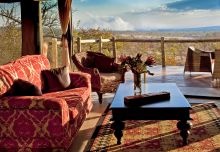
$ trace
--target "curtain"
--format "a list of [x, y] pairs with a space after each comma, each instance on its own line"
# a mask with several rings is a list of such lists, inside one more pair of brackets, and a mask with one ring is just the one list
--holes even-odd
[[70, 21], [71, 6], [72, 0], [58, 0], [58, 6], [60, 21], [62, 32], [62, 62], [64, 66], [67, 65], [65, 66], [70, 66], [69, 51], [68, 47], [68, 43], [66, 34], [67, 34], [68, 25]]

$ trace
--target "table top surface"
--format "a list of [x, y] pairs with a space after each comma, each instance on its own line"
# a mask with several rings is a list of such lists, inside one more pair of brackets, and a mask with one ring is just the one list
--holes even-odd
[[[140, 107], [144, 109], [147, 108], [151, 108], [149, 109], [156, 108], [191, 108], [191, 106], [187, 100], [181, 92], [175, 83], [142, 83], [142, 94], [157, 92], [165, 91], [170, 92], [170, 98], [169, 100], [165, 100], [153, 103], [149, 103], [142, 106]], [[123, 109], [128, 108], [128, 107], [124, 105], [124, 97], [127, 96], [133, 96], [134, 94], [134, 84], [132, 83], [121, 83], [118, 87], [115, 95], [112, 102], [110, 109], [114, 110], [115, 109]]]

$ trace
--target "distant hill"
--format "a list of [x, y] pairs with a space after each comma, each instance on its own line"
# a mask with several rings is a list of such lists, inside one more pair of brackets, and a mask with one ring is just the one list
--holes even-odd
[[220, 26], [205, 26], [207, 27], [203, 27], [187, 28], [176, 28], [168, 29], [170, 28], [166, 29], [157, 29], [143, 30], [139, 30], [142, 31], [151, 31], [166, 32], [220, 32]]

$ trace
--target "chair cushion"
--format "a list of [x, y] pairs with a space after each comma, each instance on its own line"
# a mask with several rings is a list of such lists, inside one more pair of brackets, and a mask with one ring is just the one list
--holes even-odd
[[51, 69], [49, 70], [44, 70], [41, 72], [43, 87], [43, 92], [50, 92], [64, 90], [69, 87], [70, 83], [71, 83], [70, 79], [69, 72], [68, 68], [65, 65], [64, 67]]
[[100, 73], [102, 86], [101, 87], [100, 91], [104, 93], [107, 92], [115, 92], [116, 89], [118, 85], [121, 81], [122, 80], [121, 77], [122, 75], [119, 73]]
[[100, 73], [101, 77], [101, 80], [102, 84], [106, 84], [110, 83], [114, 81], [121, 81], [121, 74], [119, 73]]
[[97, 69], [101, 72], [113, 72], [113, 67], [114, 61], [115, 59], [110, 57], [96, 54], [95, 57], [95, 66], [93, 67], [99, 68]]
[[31, 83], [27, 81], [21, 79], [17, 79], [17, 81], [16, 79], [11, 87], [3, 96], [41, 96], [42, 94], [41, 90], [38, 87]]

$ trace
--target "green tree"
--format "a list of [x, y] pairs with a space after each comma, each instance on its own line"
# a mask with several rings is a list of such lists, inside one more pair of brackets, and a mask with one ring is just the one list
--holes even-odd
[[[21, 24], [20, 7], [20, 3], [12, 3], [8, 4], [2, 3], [0, 5], [0, 15], [2, 22], [2, 24], [0, 30], [0, 36], [1, 34], [0, 41], [1, 41], [0, 46], [0, 58], [1, 56], [0, 64], [3, 64], [11, 60], [13, 60], [21, 56]], [[53, 36], [55, 36], [55, 30], [56, 28], [59, 24], [59, 20], [57, 12], [57, 2], [51, 1], [43, 1], [42, 4], [42, 21], [44, 29], [48, 29], [46, 30], [50, 32], [45, 32], [45, 34]]]

